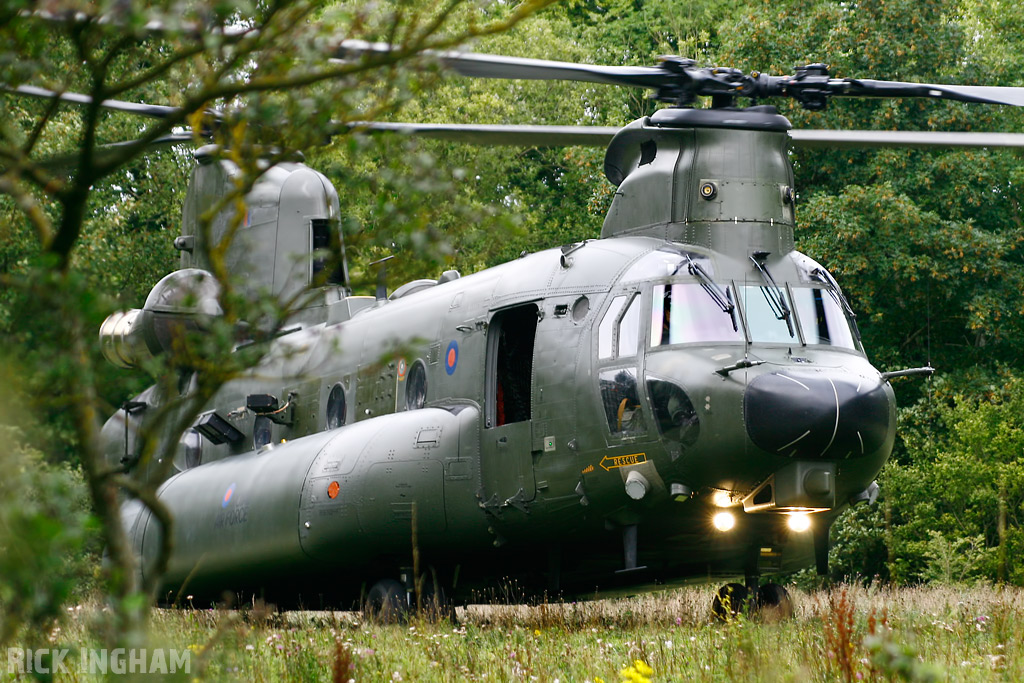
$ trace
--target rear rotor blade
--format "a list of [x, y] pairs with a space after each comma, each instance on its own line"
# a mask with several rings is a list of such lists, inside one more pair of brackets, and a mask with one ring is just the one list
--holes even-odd
[[427, 124], [371, 122], [355, 122], [342, 126], [346, 129], [374, 133], [389, 132], [470, 144], [489, 145], [505, 145], [535, 147], [585, 146], [605, 147], [620, 128], [614, 127], [521, 125], [491, 125]]
[[[50, 171], [66, 170], [74, 167], [78, 162], [80, 153], [74, 152], [49, 157], [42, 159], [37, 162], [39, 166]], [[138, 140], [98, 145], [94, 151], [94, 161], [101, 164], [105, 163], [111, 157], [123, 150], [138, 143]], [[193, 133], [177, 133], [154, 139], [145, 146], [147, 150], [182, 144], [192, 144], [195, 140]]]
[[[182, 112], [179, 108], [162, 105], [143, 104], [109, 99], [99, 103], [101, 107], [147, 117], [161, 119], [165, 119]], [[93, 98], [83, 94], [65, 92], [61, 93], [33, 86], [24, 85], [13, 88], [5, 88], [8, 92], [45, 99], [57, 99], [61, 101], [81, 105], [87, 105], [93, 103]]]

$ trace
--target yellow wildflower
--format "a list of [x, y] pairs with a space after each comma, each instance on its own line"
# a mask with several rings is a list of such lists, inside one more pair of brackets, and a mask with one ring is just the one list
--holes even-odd
[[[651, 680], [634, 666], [630, 666], [620, 671], [620, 674], [623, 678], [623, 683], [651, 683]], [[651, 668], [645, 666], [649, 672]]]

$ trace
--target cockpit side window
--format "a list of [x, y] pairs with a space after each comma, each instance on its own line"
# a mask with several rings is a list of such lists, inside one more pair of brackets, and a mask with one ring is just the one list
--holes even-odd
[[619, 368], [602, 371], [599, 376], [599, 382], [603, 407], [611, 434], [619, 436], [627, 436], [645, 433], [646, 427], [637, 388], [637, 371], [633, 368]]
[[602, 359], [612, 358], [613, 348], [614, 350], [613, 341], [615, 325], [619, 315], [626, 300], [626, 296], [618, 296], [613, 299], [600, 324], [599, 328], [598, 357]]
[[633, 294], [616, 296], [603, 317], [598, 329], [598, 358], [607, 359], [614, 357], [630, 357], [636, 355], [640, 334], [640, 316], [641, 300], [639, 294]]
[[618, 324], [618, 358], [636, 356], [640, 332], [640, 311], [641, 305], [639, 296], [635, 295], [629, 303]]
[[654, 409], [655, 422], [662, 436], [685, 447], [693, 445], [699, 436], [700, 426], [698, 415], [690, 399], [684, 390], [674, 382], [656, 377], [647, 376], [647, 390]]

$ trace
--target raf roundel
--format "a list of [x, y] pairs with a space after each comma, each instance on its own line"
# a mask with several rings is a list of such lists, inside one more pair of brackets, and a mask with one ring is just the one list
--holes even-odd
[[230, 502], [236, 487], [236, 483], [232, 483], [227, 489], [224, 494], [221, 505], [222, 505], [222, 508], [226, 508]]
[[454, 374], [458, 361], [458, 346], [457, 342], [453, 340], [448, 346], [445, 357], [445, 368], [448, 375]]

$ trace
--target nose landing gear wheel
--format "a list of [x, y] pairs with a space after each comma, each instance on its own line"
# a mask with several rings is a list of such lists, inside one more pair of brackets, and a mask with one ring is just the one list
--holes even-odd
[[745, 611], [749, 595], [747, 588], [743, 584], [735, 583], [730, 583], [721, 587], [713, 600], [712, 607], [712, 614], [718, 621], [729, 621]]
[[408, 606], [406, 589], [399, 581], [391, 579], [382, 579], [372, 586], [366, 596], [363, 612], [365, 620], [381, 624], [391, 624], [402, 623], [407, 619]]

